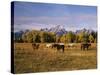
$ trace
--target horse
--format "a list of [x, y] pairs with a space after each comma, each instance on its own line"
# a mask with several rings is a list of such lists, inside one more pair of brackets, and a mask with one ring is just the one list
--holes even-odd
[[47, 49], [48, 48], [52, 47], [52, 44], [46, 44]]
[[75, 47], [75, 44], [71, 43], [70, 42], [67, 46], [68, 48], [73, 47]]
[[56, 48], [58, 51], [61, 50], [64, 52], [64, 49], [65, 47], [63, 43], [55, 43], [57, 44], [54, 44], [53, 43], [52, 48]]
[[32, 46], [34, 50], [39, 48], [39, 44], [33, 43], [32, 42]]
[[86, 50], [84, 49], [88, 50], [88, 48], [92, 45], [89, 43], [82, 43], [81, 46], [81, 50]]
[[52, 44], [52, 48], [55, 48], [59, 45], [56, 43], [54, 44]]

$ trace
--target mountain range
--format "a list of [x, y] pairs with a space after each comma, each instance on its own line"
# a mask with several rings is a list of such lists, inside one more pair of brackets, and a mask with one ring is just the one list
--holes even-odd
[[[42, 31], [49, 32], [53, 32], [58, 36], [60, 36], [67, 33], [68, 32], [70, 31], [65, 30], [65, 28], [60, 25], [57, 25], [57, 26], [49, 28], [44, 28], [39, 30]], [[84, 29], [77, 30], [74, 32], [73, 33], [77, 34], [81, 32], [86, 32], [90, 34], [92, 31], [93, 33], [93, 30], [89, 30], [84, 28]], [[29, 32], [29, 30], [25, 30], [25, 31], [14, 32], [14, 36], [17, 37], [23, 36], [21, 35], [25, 33], [25, 32]]]
[[41, 31], [52, 32], [56, 33], [56, 35], [62, 35], [68, 32], [60, 25], [56, 25], [58, 26], [52, 27], [49, 29], [47, 28], [41, 29]]

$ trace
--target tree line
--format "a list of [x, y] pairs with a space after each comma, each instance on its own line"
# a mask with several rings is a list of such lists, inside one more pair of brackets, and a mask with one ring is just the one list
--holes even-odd
[[93, 31], [91, 33], [83, 31], [83, 32], [76, 33], [71, 31], [70, 31], [65, 34], [59, 36], [55, 33], [53, 32], [49, 32], [41, 31], [31, 30], [33, 31], [28, 31], [23, 33], [23, 34], [19, 36], [15, 36], [14, 41], [14, 42], [18, 42], [31, 43], [82, 43], [83, 42], [88, 43], [86, 42], [92, 43], [96, 43], [97, 41], [97, 32]]

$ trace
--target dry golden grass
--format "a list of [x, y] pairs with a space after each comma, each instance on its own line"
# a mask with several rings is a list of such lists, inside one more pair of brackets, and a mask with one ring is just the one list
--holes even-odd
[[37, 50], [33, 50], [32, 47], [31, 43], [15, 43], [14, 46], [14, 59], [15, 57], [14, 61], [15, 73], [23, 73], [36, 72], [40, 72], [55, 71], [61, 71], [76, 70], [89, 69], [93, 69], [97, 68], [97, 58], [96, 54], [97, 56], [96, 44], [92, 44], [91, 48], [87, 51], [81, 51], [80, 48], [80, 44], [78, 43], [75, 48], [67, 48], [66, 46], [65, 51], [64, 53], [60, 51], [55, 50], [57, 49], [46, 48], [45, 45], [46, 44], [41, 44], [39, 49]]

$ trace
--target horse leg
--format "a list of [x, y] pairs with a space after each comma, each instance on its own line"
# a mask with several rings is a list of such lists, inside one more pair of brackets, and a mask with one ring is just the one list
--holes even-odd
[[83, 47], [81, 45], [81, 50], [83, 50]]
[[85, 47], [83, 47], [83, 52], [85, 49]]
[[59, 51], [60, 50], [57, 46], [57, 51]]
[[63, 53], [64, 51], [64, 46], [63, 48]]
[[87, 45], [87, 49], [88, 51], [88, 47]]

